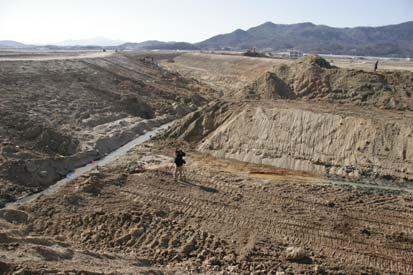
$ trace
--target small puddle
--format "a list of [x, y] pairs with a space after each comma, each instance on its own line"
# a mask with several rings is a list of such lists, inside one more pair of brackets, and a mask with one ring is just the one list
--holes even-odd
[[147, 141], [172, 125], [175, 122], [173, 121], [149, 131], [126, 144], [120, 147], [101, 159], [93, 162], [82, 167], [77, 168], [72, 172], [67, 175], [64, 179], [60, 180], [46, 189], [42, 191], [22, 198], [17, 200], [17, 201], [6, 204], [4, 208], [17, 208], [19, 205], [27, 203], [32, 201], [43, 195], [51, 194], [55, 192], [61, 187], [73, 180], [94, 169], [98, 166], [104, 166], [112, 162], [117, 159], [121, 156], [125, 155], [128, 151], [134, 147]]

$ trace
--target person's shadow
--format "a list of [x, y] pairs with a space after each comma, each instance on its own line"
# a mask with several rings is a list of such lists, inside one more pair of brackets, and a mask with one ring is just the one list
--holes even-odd
[[177, 182], [180, 182], [184, 184], [189, 185], [200, 188], [201, 190], [212, 193], [217, 193], [220, 192], [216, 189], [211, 187], [204, 186], [198, 183], [198, 184], [195, 183], [190, 181], [187, 179], [182, 179]]

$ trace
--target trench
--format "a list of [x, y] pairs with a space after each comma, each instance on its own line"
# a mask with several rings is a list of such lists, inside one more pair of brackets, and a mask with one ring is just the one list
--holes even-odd
[[6, 204], [4, 208], [18, 208], [20, 205], [31, 202], [40, 197], [41, 196], [51, 194], [57, 191], [62, 187], [71, 181], [91, 171], [99, 166], [104, 166], [116, 160], [120, 157], [126, 154], [132, 148], [147, 141], [161, 133], [164, 130], [169, 128], [174, 122], [174, 121], [162, 125], [158, 127], [143, 134], [115, 150], [110, 153], [101, 159], [98, 160], [81, 167], [77, 168], [72, 172], [70, 173], [64, 178], [58, 181], [41, 192], [35, 193], [19, 199], [13, 202]]

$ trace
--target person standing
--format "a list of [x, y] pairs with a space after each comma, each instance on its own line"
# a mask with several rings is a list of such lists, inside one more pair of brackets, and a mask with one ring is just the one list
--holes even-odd
[[184, 167], [183, 167], [186, 162], [183, 157], [186, 155], [181, 149], [177, 148], [175, 154], [176, 152], [175, 161], [174, 159], [175, 165], [175, 181], [178, 181], [179, 178], [180, 180], [185, 178], [184, 171]]
[[376, 72], [378, 68], [378, 65], [379, 61], [378, 59], [375, 63], [374, 68], [374, 72]]

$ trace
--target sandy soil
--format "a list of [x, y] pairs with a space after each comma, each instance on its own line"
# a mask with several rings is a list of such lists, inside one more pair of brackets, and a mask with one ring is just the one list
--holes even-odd
[[[0, 209], [0, 274], [114, 274], [413, 274], [413, 192], [376, 188], [369, 186], [334, 183], [314, 169], [303, 171], [297, 163], [308, 161], [331, 169], [333, 164], [353, 172], [365, 164], [386, 169], [399, 181], [399, 173], [412, 174], [412, 111], [398, 103], [410, 103], [410, 73], [404, 72], [372, 73], [345, 71], [343, 79], [339, 69], [290, 62], [279, 72], [284, 60], [198, 54], [153, 54], [168, 70], [143, 60], [141, 54], [119, 53], [107, 57], [60, 60], [2, 62], [0, 69], [0, 115], [2, 199], [12, 200], [19, 196], [45, 188], [57, 180], [51, 177], [45, 185], [28, 179], [43, 179], [54, 171], [57, 179], [63, 166], [48, 170], [34, 161], [52, 161], [54, 168], [60, 160], [67, 161], [90, 150], [100, 155], [170, 119], [187, 115], [164, 135], [136, 147], [110, 164], [96, 169], [33, 201], [18, 205], [16, 209]], [[172, 162], [176, 147], [182, 147], [187, 153], [184, 179], [174, 181]], [[267, 160], [291, 156], [294, 170], [261, 164], [264, 153]], [[214, 157], [211, 152], [216, 149], [244, 154], [250, 162]], [[280, 100], [271, 95], [280, 95], [279, 80], [284, 81], [298, 98]], [[331, 88], [331, 82], [343, 90], [327, 100], [320, 88]], [[395, 104], [389, 106], [378, 100], [390, 93]], [[258, 93], [255, 101], [241, 96], [252, 91]], [[305, 95], [299, 93], [302, 87], [310, 89]], [[269, 70], [279, 74], [262, 77]], [[358, 95], [368, 93], [364, 102]], [[371, 82], [364, 86], [365, 78]]]
[[0, 205], [25, 194], [38, 191], [58, 180], [75, 168], [101, 157], [146, 131], [193, 110], [205, 101], [201, 95], [210, 89], [192, 80], [185, 79], [179, 75], [165, 71], [154, 63], [142, 61], [142, 55], [123, 53], [111, 54], [105, 57], [85, 58], [99, 53], [90, 53], [79, 59], [1, 62], [0, 71], [0, 180], [2, 184], [0, 188]]
[[222, 92], [223, 95], [227, 95], [249, 84], [267, 71], [272, 70], [275, 66], [286, 63], [289, 64], [293, 61], [284, 59], [257, 58], [240, 56], [197, 53], [188, 53], [174, 57], [174, 62], [168, 62], [168, 60], [164, 60], [160, 63], [170, 70], [178, 72], [185, 76], [194, 78], [206, 83], [215, 89]]
[[[376, 60], [357, 60], [345, 59], [333, 58], [331, 59], [327, 57], [325, 58], [329, 61], [333, 61], [331, 63], [336, 66], [344, 68], [357, 69], [369, 71], [373, 71]], [[404, 70], [413, 71], [413, 61], [409, 61], [383, 60], [379, 60], [378, 69], [379, 72], [383, 70]]]
[[36, 271], [74, 271], [136, 273], [150, 270], [160, 272], [191, 272], [236, 274], [246, 272], [257, 274], [273, 274], [277, 272], [318, 274], [405, 273], [413, 272], [412, 225], [413, 194], [327, 185], [322, 180], [310, 174], [216, 158], [190, 151], [186, 171], [187, 179], [175, 183], [170, 167], [174, 148], [170, 142], [141, 145], [114, 164], [68, 185], [56, 194], [48, 196], [21, 208], [31, 219], [19, 230], [3, 230], [0, 261], [7, 262], [10, 267]]

